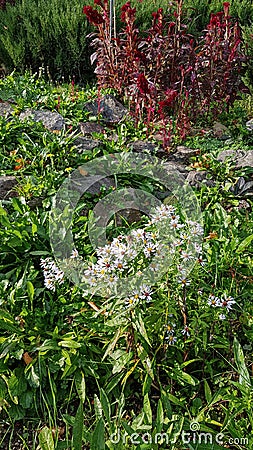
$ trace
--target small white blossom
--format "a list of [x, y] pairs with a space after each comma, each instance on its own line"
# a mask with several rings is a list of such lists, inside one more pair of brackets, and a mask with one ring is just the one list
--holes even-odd
[[151, 296], [153, 292], [152, 291], [150, 287], [146, 285], [142, 285], [140, 288], [140, 297], [141, 299], [145, 299], [148, 302], [152, 300], [152, 297]]
[[181, 332], [184, 336], [187, 335], [185, 336], [190, 337], [190, 333], [189, 328], [186, 324], [184, 328]]
[[209, 306], [215, 307], [219, 307], [221, 306], [221, 302], [220, 299], [212, 294], [211, 295], [210, 294], [207, 302]]

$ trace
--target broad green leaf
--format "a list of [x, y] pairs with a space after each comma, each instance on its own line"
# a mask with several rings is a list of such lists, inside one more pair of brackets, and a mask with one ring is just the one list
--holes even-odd
[[32, 235], [34, 236], [36, 234], [37, 230], [37, 225], [34, 223], [32, 223]]
[[242, 253], [249, 245], [253, 239], [253, 234], [248, 236], [239, 244], [239, 245], [236, 250], [237, 253]]
[[104, 361], [108, 354], [110, 354], [114, 349], [117, 342], [121, 335], [121, 328], [119, 328], [116, 332], [112, 340], [108, 346], [103, 356], [102, 361]]
[[95, 412], [97, 420], [98, 420], [103, 417], [103, 410], [102, 405], [100, 401], [100, 400], [96, 394], [94, 396], [94, 404]]
[[33, 284], [29, 281], [27, 281], [27, 286], [26, 284], [27, 290], [27, 291], [30, 302], [32, 302], [34, 297], [34, 288]]
[[100, 400], [105, 417], [110, 427], [111, 417], [111, 409], [109, 400], [103, 388], [100, 388]]
[[73, 426], [73, 449], [76, 450], [82, 450], [82, 440], [84, 424], [83, 404], [84, 403], [80, 402], [75, 418]]
[[86, 385], [84, 376], [83, 372], [77, 372], [75, 375], [75, 381], [77, 392], [82, 403], [84, 403], [86, 396]]
[[53, 437], [52, 432], [49, 428], [45, 426], [40, 432], [39, 435], [39, 443], [41, 450], [53, 450], [55, 449]]
[[152, 425], [152, 412], [150, 404], [150, 402], [148, 394], [147, 393], [144, 397], [143, 410], [147, 419], [147, 423], [150, 425]]
[[134, 328], [139, 331], [142, 337], [143, 337], [150, 347], [151, 347], [151, 344], [148, 337], [142, 317], [140, 313], [137, 315], [135, 315], [135, 319], [133, 323]]
[[140, 360], [137, 360], [133, 366], [129, 369], [124, 377], [121, 382], [122, 385], [124, 385], [129, 377], [134, 371], [138, 364]]
[[70, 339], [66, 339], [66, 340], [59, 341], [58, 344], [58, 345], [63, 347], [77, 349], [75, 348], [80, 348], [81, 346], [81, 344], [75, 341]]
[[251, 383], [249, 373], [245, 363], [245, 360], [242, 348], [239, 342], [235, 336], [234, 340], [233, 347], [235, 359], [239, 375], [239, 383], [243, 385], [248, 388], [251, 387]]
[[212, 393], [209, 385], [205, 379], [204, 382], [204, 386], [205, 396], [207, 403], [210, 403], [212, 399]]
[[97, 423], [96, 427], [92, 436], [91, 446], [91, 450], [104, 450], [105, 448], [105, 435], [104, 437], [105, 431], [104, 426], [104, 422], [102, 418], [101, 417]]
[[156, 429], [159, 434], [162, 431], [164, 422], [164, 414], [163, 407], [161, 399], [159, 399], [158, 402], [157, 410], [156, 425]]

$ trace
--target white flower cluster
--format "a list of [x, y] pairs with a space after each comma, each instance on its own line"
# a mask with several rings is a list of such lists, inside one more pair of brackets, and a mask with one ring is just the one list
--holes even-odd
[[61, 285], [64, 281], [64, 272], [59, 269], [52, 258], [49, 257], [44, 259], [41, 258], [41, 266], [43, 270], [44, 279], [44, 283], [46, 287], [50, 290], [55, 291], [55, 287], [57, 283]]
[[[179, 214], [174, 206], [162, 204], [150, 215], [150, 219], [144, 229], [134, 229], [127, 236], [120, 235], [105, 246], [97, 248], [97, 263], [87, 263], [86, 269], [81, 271], [81, 282], [84, 287], [84, 292], [95, 292], [102, 289], [102, 292], [116, 292], [118, 280], [133, 275], [138, 275], [139, 281], [126, 292], [126, 307], [134, 307], [140, 300], [151, 301], [152, 291], [149, 285], [150, 275], [160, 271], [164, 266], [164, 258], [169, 255], [173, 257], [166, 265], [169, 269], [174, 268], [179, 277], [178, 282], [185, 286], [190, 283], [186, 278], [186, 267], [188, 262], [197, 261], [196, 253], [201, 251], [199, 243], [203, 233], [203, 229], [197, 222], [189, 221], [182, 223]], [[58, 269], [53, 261], [48, 258], [41, 263], [44, 272], [45, 284], [51, 290], [55, 290], [55, 282], [63, 282], [63, 272]], [[78, 252], [75, 248], [66, 263], [66, 268], [77, 267], [80, 260]], [[142, 275], [144, 267], [148, 267], [148, 277]]]
[[[209, 297], [207, 302], [209, 306], [214, 307], [212, 308], [217, 308], [217, 307], [225, 309], [228, 312], [230, 312], [234, 304], [236, 303], [233, 297], [229, 296], [228, 297], [225, 293], [221, 298], [214, 296], [216, 295], [211, 294]], [[220, 317], [221, 320], [223, 320], [227, 317], [223, 314], [221, 314]]]
[[176, 324], [171, 322], [169, 322], [166, 326], [166, 331], [165, 342], [166, 340], [169, 345], [172, 345], [176, 343], [177, 339], [175, 335], [175, 331]]

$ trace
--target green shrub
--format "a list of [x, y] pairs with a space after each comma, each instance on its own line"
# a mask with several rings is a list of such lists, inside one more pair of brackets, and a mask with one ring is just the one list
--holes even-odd
[[79, 79], [88, 74], [90, 70], [89, 66], [88, 49], [86, 38], [87, 30], [87, 23], [84, 19], [82, 11], [83, 0], [74, 0], [70, 2], [66, 0], [24, 0], [21, 2], [17, 2], [15, 6], [6, 5], [6, 9], [0, 12], [0, 55], [4, 63], [11, 69], [14, 67], [23, 72], [27, 67], [37, 71], [39, 67], [44, 66], [53, 78], [66, 78], [75, 76]]
[[[0, 61], [10, 70], [15, 68], [22, 73], [27, 69], [38, 71], [39, 67], [44, 66], [52, 78], [58, 80], [63, 77], [67, 80], [75, 76], [76, 80], [84, 80], [92, 74], [89, 56], [90, 56], [89, 47], [90, 41], [86, 39], [87, 34], [92, 31], [82, 12], [84, 4], [90, 4], [90, 0], [74, 0], [70, 2], [66, 0], [18, 0], [15, 5], [6, 4], [6, 8], [0, 11]], [[147, 28], [150, 21], [151, 12], [161, 6], [166, 7], [166, 1], [162, 0], [162, 4], [157, 0], [151, 4], [144, 1], [135, 0], [132, 4], [138, 8], [137, 21], [143, 28]], [[125, 2], [121, 0], [117, 5], [117, 11]], [[120, 28], [119, 20], [116, 27]]]

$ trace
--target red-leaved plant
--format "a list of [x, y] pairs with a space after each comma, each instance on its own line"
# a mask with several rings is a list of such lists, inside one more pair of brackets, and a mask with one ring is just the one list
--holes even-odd
[[91, 33], [92, 43], [96, 50], [91, 57], [92, 63], [96, 63], [96, 72], [99, 90], [109, 87], [115, 89], [120, 97], [128, 100], [130, 110], [137, 124], [140, 120], [145, 120], [149, 131], [154, 123], [160, 123], [163, 131], [164, 146], [168, 146], [172, 138], [172, 130], [176, 129], [182, 140], [189, 134], [192, 124], [201, 116], [217, 117], [223, 110], [233, 104], [239, 92], [246, 89], [241, 79], [245, 57], [241, 49], [241, 42], [239, 26], [229, 15], [229, 3], [224, 1], [224, 11], [211, 15], [210, 22], [198, 43], [188, 32], [183, 22], [183, 0], [176, 0], [171, 5], [169, 14], [165, 16], [161, 7], [152, 14], [152, 27], [141, 36], [135, 24], [136, 9], [128, 2], [121, 8], [122, 29], [116, 38], [111, 38], [108, 0], [94, 0], [95, 5], [99, 6], [100, 12], [89, 5], [82, 8], [90, 23], [97, 27], [97, 33]]

